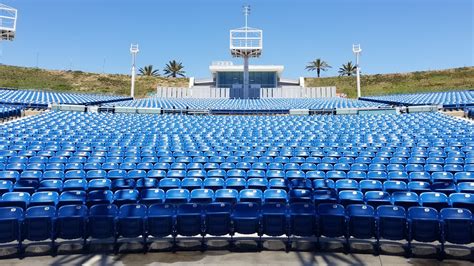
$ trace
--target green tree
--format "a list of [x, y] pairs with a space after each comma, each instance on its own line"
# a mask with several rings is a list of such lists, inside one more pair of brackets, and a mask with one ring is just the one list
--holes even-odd
[[139, 68], [139, 74], [143, 76], [153, 76], [155, 77], [160, 75], [158, 69], [153, 69], [153, 65], [149, 65], [142, 68]]
[[175, 60], [171, 60], [168, 64], [167, 63], [163, 71], [166, 76], [169, 77], [173, 77], [175, 78], [179, 76], [184, 77], [185, 75], [184, 67], [182, 63]]
[[319, 79], [321, 71], [326, 71], [331, 67], [328, 63], [324, 61], [319, 58], [318, 58], [313, 61], [309, 62], [305, 69], [309, 71], [315, 71], [317, 72], [317, 76]]
[[342, 67], [340, 67], [338, 72], [340, 76], [351, 76], [355, 74], [356, 74], [356, 66], [351, 62], [353, 61], [349, 61], [347, 64], [343, 64]]

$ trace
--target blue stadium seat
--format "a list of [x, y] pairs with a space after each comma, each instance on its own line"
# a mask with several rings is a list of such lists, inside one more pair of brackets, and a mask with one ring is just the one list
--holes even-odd
[[398, 206], [388, 206], [386, 205], [377, 207], [376, 212], [376, 218], [378, 223], [377, 230], [377, 243], [381, 239], [385, 239], [397, 241], [407, 239], [408, 233], [406, 225], [407, 221], [406, 212], [405, 208]]
[[109, 204], [97, 204], [99, 205], [94, 205], [90, 208], [88, 218], [88, 223], [87, 234], [90, 238], [97, 239], [105, 239], [112, 238], [115, 244], [116, 238], [116, 218], [118, 214], [118, 210], [117, 206]]
[[[324, 203], [337, 203], [338, 199], [337, 194], [335, 190], [315, 190], [313, 191], [312, 200], [316, 206], [317, 205]], [[294, 201], [294, 200], [290, 202], [309, 202], [307, 199], [306, 201], [304, 195], [300, 197], [304, 200]], [[311, 193], [306, 193], [309, 194]]]
[[303, 203], [292, 203], [289, 207], [289, 215], [290, 219], [289, 234], [294, 236], [301, 237], [311, 237], [315, 235], [317, 227], [316, 220], [315, 212], [315, 208], [313, 204]]
[[279, 236], [288, 235], [287, 214], [286, 203], [264, 203], [261, 208], [261, 219], [262, 229], [261, 234], [269, 236]]
[[359, 184], [357, 181], [350, 179], [340, 179], [335, 182], [335, 188], [337, 191], [350, 190], [359, 190]]
[[391, 203], [391, 197], [389, 193], [388, 192], [378, 191], [369, 191], [367, 192], [366, 192], [364, 197], [365, 201], [367, 204], [376, 208], [381, 205], [390, 205]]
[[188, 190], [184, 189], [170, 189], [166, 191], [166, 194], [165, 203], [174, 204], [188, 203], [189, 199], [190, 194]]
[[233, 223], [234, 232], [241, 234], [255, 234], [260, 232], [260, 210], [259, 205], [251, 202], [241, 202], [235, 204], [231, 218]]
[[339, 197], [339, 202], [341, 205], [346, 206], [352, 204], [363, 204], [364, 202], [364, 198], [363, 193], [357, 190], [345, 190], [338, 193]]
[[225, 182], [223, 178], [205, 178], [203, 182], [203, 188], [205, 188], [213, 190], [223, 189], [225, 186]]
[[146, 239], [146, 222], [147, 206], [140, 204], [125, 204], [120, 207], [118, 213], [117, 219], [116, 232], [118, 237], [131, 238], [136, 238], [141, 237], [143, 244], [144, 251], [146, 247], [145, 243]]
[[415, 240], [421, 242], [432, 242], [440, 240], [440, 226], [438, 217], [438, 213], [436, 209], [428, 207], [411, 207], [408, 211], [407, 217], [409, 230], [408, 237], [409, 242]]
[[166, 191], [170, 189], [175, 189], [180, 188], [181, 184], [181, 183], [180, 179], [174, 178], [164, 178], [159, 181], [159, 188], [160, 188]]
[[347, 206], [346, 210], [348, 219], [347, 221], [348, 225], [348, 238], [352, 236], [359, 239], [369, 239], [377, 237], [375, 218], [375, 212], [374, 207], [369, 205], [357, 204]]
[[407, 185], [405, 182], [401, 181], [396, 181], [388, 180], [390, 181], [385, 181], [383, 184], [384, 191], [391, 193], [399, 191], [407, 191]]
[[65, 191], [60, 194], [59, 200], [57, 206], [58, 207], [60, 207], [66, 205], [84, 205], [86, 202], [86, 191], [81, 191], [75, 190], [77, 191]]
[[13, 183], [12, 181], [8, 181], [2, 180], [4, 181], [0, 181], [0, 196], [7, 192], [11, 192], [13, 188]]
[[407, 186], [408, 190], [412, 192], [420, 194], [424, 192], [428, 192], [431, 191], [431, 186], [429, 182], [421, 181], [412, 181], [407, 184]]
[[246, 183], [245, 178], [227, 178], [225, 181], [225, 187], [228, 189], [235, 189], [240, 191], [241, 190], [246, 188]]
[[63, 184], [63, 191], [74, 190], [82, 190], [86, 191], [87, 189], [88, 182], [86, 180], [80, 179], [68, 179], [70, 180], [66, 180]]
[[472, 194], [468, 193], [454, 193], [450, 195], [449, 196], [449, 202], [452, 207], [457, 208], [464, 208], [470, 210], [471, 212], [474, 211], [474, 197]]
[[213, 190], [209, 189], [202, 189], [198, 188], [200, 189], [195, 189], [191, 191], [190, 198], [190, 202], [192, 203], [196, 203], [207, 204], [213, 202], [214, 198], [214, 194]]
[[87, 220], [88, 210], [86, 206], [82, 205], [67, 205], [59, 208], [57, 213], [56, 222], [56, 227], [57, 237], [63, 239], [71, 240], [72, 239], [85, 239], [86, 237]]
[[232, 206], [228, 203], [220, 202], [222, 203], [212, 203], [205, 205], [204, 214], [205, 212], [205, 235], [218, 236], [227, 235], [231, 233], [231, 220]]
[[280, 203], [285, 204], [287, 201], [287, 193], [285, 190], [279, 189], [268, 189], [264, 191], [264, 195], [263, 195], [265, 204], [266, 203]]
[[424, 207], [429, 207], [433, 208], [437, 210], [441, 210], [443, 208], [449, 207], [449, 203], [448, 198], [445, 193], [431, 192], [425, 192], [420, 194], [420, 205]]
[[31, 195], [30, 201], [28, 206], [30, 207], [35, 206], [51, 206], [55, 207], [57, 204], [59, 200], [59, 196], [58, 192], [46, 191], [39, 191], [41, 192], [36, 192]]
[[202, 235], [204, 230], [203, 229], [203, 210], [202, 205], [194, 203], [188, 203], [184, 204], [179, 204], [176, 215], [176, 231], [178, 235], [187, 236], [191, 236]]
[[317, 211], [319, 228], [319, 235], [320, 235], [332, 238], [345, 236], [346, 230], [346, 219], [345, 210], [343, 206], [338, 204], [324, 203], [319, 205]]
[[261, 203], [263, 199], [263, 194], [261, 190], [255, 189], [243, 189], [245, 190], [241, 190], [239, 194], [239, 200], [240, 202], [244, 202]]
[[100, 204], [111, 204], [113, 201], [113, 192], [109, 190], [95, 190], [88, 192], [86, 202], [88, 206], [90, 206]]
[[149, 235], [155, 237], [164, 237], [174, 235], [175, 225], [175, 217], [176, 211], [173, 205], [167, 204], [154, 204], [149, 206], [147, 215], [148, 227], [147, 227]]
[[32, 241], [43, 241], [48, 239], [51, 240], [51, 246], [54, 247], [55, 231], [54, 227], [56, 214], [56, 208], [51, 206], [35, 206], [27, 209], [25, 213], [23, 227], [22, 231], [24, 239]]
[[[439, 219], [440, 218], [442, 229], [442, 240], [441, 238], [442, 243], [448, 242], [461, 245], [468, 244], [473, 242], [473, 234], [472, 219], [473, 219], [471, 211], [466, 209], [456, 208], [446, 208], [441, 210]], [[444, 244], [443, 247], [444, 250]]]
[[381, 181], [375, 180], [361, 180], [359, 184], [359, 188], [362, 193], [365, 193], [369, 191], [381, 191], [383, 190], [383, 186]]
[[121, 190], [117, 190], [114, 194], [114, 204], [120, 207], [121, 206], [125, 204], [134, 204], [138, 202], [139, 197], [139, 193], [137, 190], [133, 189], [119, 189]]
[[233, 204], [237, 202], [239, 198], [239, 191], [238, 191], [234, 189], [219, 189], [218, 191], [217, 189], [214, 196], [215, 202], [220, 202], [229, 203]]
[[0, 206], [5, 207], [17, 207], [21, 208], [25, 210], [29, 204], [30, 200], [30, 195], [29, 193], [21, 192], [7, 192], [2, 195], [0, 203]]

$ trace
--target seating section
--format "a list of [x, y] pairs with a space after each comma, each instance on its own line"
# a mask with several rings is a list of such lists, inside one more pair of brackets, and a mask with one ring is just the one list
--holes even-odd
[[52, 103], [63, 104], [101, 104], [126, 100], [130, 100], [132, 98], [120, 96], [111, 96], [91, 94], [71, 93], [53, 92], [45, 91], [23, 90], [0, 89], [0, 103], [11, 104], [36, 108], [45, 108], [49, 106], [47, 105]]
[[392, 95], [380, 96], [366, 97], [360, 98], [360, 100], [376, 102], [388, 104], [392, 105], [441, 105], [445, 108], [456, 108], [461, 109], [468, 106], [474, 106], [474, 91], [471, 90], [467, 91], [462, 91], [440, 92], [426, 93], [408, 94]]
[[[41, 241], [57, 237], [97, 239], [110, 238], [116, 239], [144, 236], [143, 241], [149, 237], [254, 234], [258, 236], [290, 236], [390, 239], [404, 239], [408, 241], [473, 243], [472, 234], [460, 236], [458, 232], [472, 231], [472, 213], [474, 205], [474, 128], [471, 123], [439, 113], [422, 113], [397, 115], [335, 116], [322, 115], [306, 116], [193, 116], [171, 115], [92, 113], [52, 111], [0, 125], [0, 235], [0, 240], [24, 240]], [[85, 225], [68, 228], [69, 218], [74, 225]], [[460, 218], [464, 223], [451, 222]]]
[[165, 98], [156, 98], [148, 98], [137, 100], [120, 102], [108, 104], [110, 106], [144, 107], [151, 108], [174, 109], [187, 109], [210, 110], [283, 110], [297, 109], [326, 110], [332, 110], [338, 108], [352, 108], [375, 107], [386, 106], [385, 104], [342, 98], [311, 98], [289, 99], [280, 99], [276, 98], [270, 99], [208, 99], [186, 98], [179, 99]]
[[0, 104], [0, 119], [3, 119], [14, 116], [19, 116], [21, 115], [21, 111], [23, 108], [19, 106], [4, 105]]

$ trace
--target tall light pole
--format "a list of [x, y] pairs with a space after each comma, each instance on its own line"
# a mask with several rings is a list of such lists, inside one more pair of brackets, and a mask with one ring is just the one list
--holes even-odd
[[132, 59], [131, 80], [131, 97], [134, 98], [135, 83], [136, 69], [136, 56], [139, 51], [138, 46], [138, 44], [131, 44], [130, 51], [132, 55]]
[[[0, 3], [0, 44], [1, 46], [2, 41], [13, 41], [15, 38], [16, 33], [17, 13], [17, 9], [10, 7]], [[3, 54], [2, 50], [0, 46], [0, 56], [4, 55]]]
[[360, 54], [362, 50], [360, 46], [360, 44], [353, 44], [353, 49], [352, 47], [353, 52], [356, 56], [356, 67], [357, 85], [357, 97], [360, 98], [361, 96], [360, 79], [360, 73], [359, 60]]

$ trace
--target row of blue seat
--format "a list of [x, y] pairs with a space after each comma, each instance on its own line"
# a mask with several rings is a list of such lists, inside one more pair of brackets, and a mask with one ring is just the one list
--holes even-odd
[[401, 171], [359, 171], [355, 170], [345, 171], [334, 170], [326, 171], [319, 170], [313, 171], [287, 170], [267, 170], [253, 169], [249, 170], [235, 169], [231, 169], [227, 170], [223, 169], [203, 170], [141, 170], [135, 169], [131, 170], [119, 169], [104, 170], [100, 169], [78, 170], [81, 168], [75, 167], [68, 168], [73, 170], [66, 170], [61, 166], [48, 167], [42, 171], [39, 165], [34, 165], [29, 169], [36, 169], [23, 171], [3, 170], [0, 171], [0, 180], [5, 180], [16, 181], [22, 179], [39, 180], [48, 179], [66, 180], [71, 179], [89, 179], [103, 178], [112, 179], [125, 178], [129, 179], [152, 178], [160, 179], [165, 178], [175, 178], [179, 179], [190, 178], [240, 178], [244, 179], [257, 178], [269, 179], [273, 178], [292, 179], [331, 179], [333, 180], [344, 179], [365, 180], [363, 179], [376, 180], [421, 181], [432, 182], [439, 182], [448, 181], [461, 182], [474, 181], [474, 171], [451, 172], [443, 171], [438, 172], [420, 171], [409, 172]]
[[148, 207], [140, 204], [126, 204], [119, 208], [115, 205], [105, 204], [94, 205], [89, 209], [83, 205], [68, 205], [58, 208], [47, 206], [30, 207], [25, 212], [21, 208], [9, 207], [0, 208], [0, 243], [18, 241], [18, 249], [22, 252], [24, 240], [30, 240], [34, 244], [49, 240], [55, 251], [56, 241], [62, 239], [83, 241], [84, 245], [99, 239], [103, 241], [109, 239], [116, 247], [119, 240], [142, 239], [143, 249], [147, 251], [147, 244], [156, 239], [166, 238], [175, 243], [178, 236], [197, 237], [203, 244], [206, 239], [215, 236], [227, 236], [232, 241], [235, 234], [250, 235], [261, 243], [262, 236], [279, 237], [287, 242], [288, 248], [291, 241], [297, 241], [301, 239], [311, 239], [319, 241], [319, 237], [342, 238], [348, 245], [351, 238], [376, 240], [376, 252], [380, 247], [379, 241], [383, 239], [399, 241], [406, 240], [411, 250], [411, 241], [430, 242], [440, 241], [444, 252], [444, 243], [464, 245], [474, 242], [474, 226], [472, 213], [468, 210], [459, 208], [445, 208], [440, 211], [427, 207], [410, 207], [407, 212], [402, 206], [380, 206], [376, 209], [368, 205], [353, 204], [346, 207], [336, 204], [321, 204], [316, 208], [311, 204], [297, 203], [288, 205], [277, 203], [267, 203], [262, 205], [251, 203], [239, 203], [233, 206], [225, 203], [213, 203], [204, 206], [190, 203], [177, 206], [166, 204], [155, 204]]
[[4, 105], [0, 104], [0, 119], [3, 119], [8, 118], [14, 116], [21, 116], [21, 112], [23, 109], [23, 108], [18, 106]]
[[318, 205], [324, 203], [338, 203], [343, 205], [356, 204], [367, 204], [372, 206], [387, 205], [393, 204], [405, 207], [419, 206], [430, 207], [437, 209], [449, 207], [461, 207], [474, 211], [474, 194], [466, 193], [453, 193], [448, 196], [444, 193], [434, 192], [423, 192], [419, 194], [407, 191], [394, 191], [390, 194], [386, 191], [368, 191], [364, 193], [357, 190], [342, 190], [338, 192], [334, 190], [322, 189], [313, 191], [306, 189], [293, 189], [288, 192], [282, 189], [267, 189], [263, 191], [259, 189], [243, 189], [239, 192], [235, 189], [217, 189], [214, 193], [213, 189], [205, 189], [197, 188], [192, 190], [171, 188], [166, 190], [154, 188], [148, 188], [140, 190], [130, 189], [119, 189], [114, 192], [105, 188], [88, 191], [82, 190], [70, 190], [59, 193], [55, 191], [41, 191], [31, 194], [24, 192], [5, 192], [1, 197], [0, 206], [11, 207], [19, 207], [25, 209], [30, 206], [42, 205], [59, 206], [71, 204], [84, 204], [113, 203], [119, 205], [130, 203], [137, 203], [148, 204], [161, 203], [180, 204], [189, 202], [206, 204], [214, 202], [224, 202], [233, 203], [242, 202], [265, 203], [273, 202], [282, 203], [306, 202]]
[[449, 107], [462, 108], [465, 106], [474, 106], [474, 91], [470, 90], [464, 91], [437, 92], [425, 93], [405, 94], [395, 95], [377, 96], [360, 98], [361, 100], [379, 102], [379, 103], [403, 105], [441, 105], [444, 107]]

